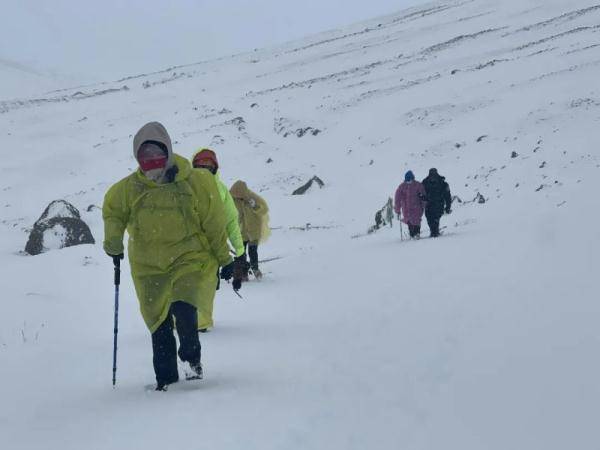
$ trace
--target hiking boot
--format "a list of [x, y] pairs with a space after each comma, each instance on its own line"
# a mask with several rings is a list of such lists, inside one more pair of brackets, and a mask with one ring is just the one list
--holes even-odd
[[261, 280], [263, 276], [262, 271], [261, 273], [260, 269], [256, 268], [257, 269], [252, 269], [252, 271], [254, 275], [257, 280]]
[[189, 363], [192, 373], [188, 374], [186, 377], [187, 381], [188, 380], [200, 379], [199, 380], [203, 379], [203, 371], [202, 364], [199, 362], [195, 364]]

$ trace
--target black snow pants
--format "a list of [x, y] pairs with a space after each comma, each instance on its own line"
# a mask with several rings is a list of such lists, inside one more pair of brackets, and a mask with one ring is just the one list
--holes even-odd
[[428, 224], [430, 231], [430, 237], [438, 237], [439, 235], [440, 220], [443, 213], [443, 208], [439, 207], [433, 208], [426, 208], [425, 214]]
[[[165, 320], [152, 335], [153, 361], [157, 384], [162, 385], [177, 382], [179, 378], [177, 367], [177, 353], [182, 361], [188, 362], [192, 365], [199, 365], [201, 357], [201, 347], [197, 331], [198, 323], [197, 310], [194, 306], [182, 301], [172, 303], [169, 314]], [[175, 317], [180, 344], [178, 352], [173, 331], [173, 317]]]
[[409, 234], [411, 238], [417, 237], [420, 236], [420, 231], [421, 225], [411, 225], [409, 224], [408, 226], [409, 230]]
[[250, 267], [254, 270], [258, 269], [258, 245], [257, 243], [253, 243], [246, 241], [244, 244], [245, 250], [248, 255], [250, 259]]

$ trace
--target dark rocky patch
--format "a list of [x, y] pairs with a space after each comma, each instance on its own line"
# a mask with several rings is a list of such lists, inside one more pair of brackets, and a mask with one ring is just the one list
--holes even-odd
[[293, 191], [292, 195], [301, 195], [305, 194], [312, 186], [314, 182], [315, 183], [320, 187], [318, 188], [323, 188], [325, 184], [318, 176], [313, 176], [309, 181], [300, 187]]
[[225, 125], [232, 125], [236, 127], [237, 127], [238, 131], [242, 132], [245, 131], [246, 127], [246, 123], [243, 117], [239, 116], [225, 122]]
[[321, 133], [321, 129], [316, 129], [312, 127], [305, 127], [303, 128], [299, 128], [292, 132], [288, 132], [284, 133], [283, 137], [287, 137], [293, 134], [300, 138], [304, 136], [309, 133], [314, 136], [316, 136]]
[[391, 228], [393, 225], [393, 218], [394, 216], [393, 203], [391, 198], [388, 198], [388, 200], [384, 206], [379, 210], [375, 214], [375, 224], [370, 227], [367, 231], [368, 235], [378, 230], [383, 227], [389, 225]]
[[87, 224], [81, 219], [79, 211], [71, 204], [64, 200], [57, 200], [50, 203], [34, 225], [25, 248], [26, 252], [31, 255], [37, 255], [52, 249], [51, 245], [61, 248], [84, 244], [94, 244], [95, 241]]

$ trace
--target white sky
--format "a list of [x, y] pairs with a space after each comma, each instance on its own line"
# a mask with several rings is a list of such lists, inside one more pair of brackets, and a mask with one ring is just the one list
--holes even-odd
[[102, 81], [188, 63], [276, 44], [388, 13], [395, 12], [416, 4], [423, 4], [425, 0], [308, 0], [301, 1], [269, 0], [62, 0], [3, 0], [0, 18], [0, 63], [13, 66], [17, 63], [42, 72], [49, 72], [83, 82]]

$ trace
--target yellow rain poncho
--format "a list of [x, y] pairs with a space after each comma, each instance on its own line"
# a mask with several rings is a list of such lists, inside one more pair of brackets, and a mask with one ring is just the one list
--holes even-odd
[[155, 122], [145, 125], [134, 138], [134, 155], [144, 141], [158, 141], [168, 148], [170, 161], [178, 166], [178, 172], [173, 183], [158, 184], [150, 180], [139, 170], [113, 185], [105, 195], [103, 213], [105, 229], [104, 250], [111, 255], [123, 253], [123, 237], [126, 229], [129, 235], [128, 252], [131, 271], [143, 318], [150, 332], [154, 332], [167, 317], [171, 302], [184, 301], [193, 305], [201, 311], [213, 300], [217, 281], [216, 274], [219, 265], [224, 266], [232, 261], [227, 243], [226, 218], [222, 202], [213, 176], [208, 171], [192, 170], [188, 160], [172, 153], [171, 142], [163, 126]]
[[270, 235], [268, 208], [266, 201], [260, 196], [249, 189], [244, 181], [236, 181], [231, 188], [230, 191], [238, 210], [240, 227], [244, 242], [248, 242], [256, 244], [264, 243]]
[[[234, 249], [237, 257], [243, 255], [245, 251], [239, 224], [238, 212], [233, 199], [226, 185], [221, 180], [218, 172], [214, 175], [204, 169], [192, 169], [198, 171], [208, 172], [215, 179], [224, 208], [227, 223], [226, 227], [229, 240]], [[205, 301], [203, 309], [198, 309], [198, 329], [201, 330], [214, 327], [213, 313], [214, 305], [214, 301]], [[202, 148], [195, 152], [191, 159], [192, 163], [198, 153], [206, 149]], [[209, 151], [214, 154], [212, 150]]]
[[[223, 202], [227, 219], [227, 233], [231, 244], [236, 252], [236, 256], [240, 256], [244, 254], [244, 247], [239, 224], [238, 211], [234, 203], [234, 201], [226, 185], [221, 181], [218, 170], [214, 176], [216, 181], [220, 196]], [[203, 148], [194, 153], [191, 159], [192, 162], [197, 154], [204, 150], [206, 150]]]

